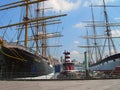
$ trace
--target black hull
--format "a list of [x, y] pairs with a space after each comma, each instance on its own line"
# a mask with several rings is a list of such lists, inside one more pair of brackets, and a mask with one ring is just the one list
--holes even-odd
[[95, 63], [90, 65], [90, 66], [94, 66], [98, 65], [103, 64], [106, 62], [113, 61], [117, 61], [115, 60], [120, 59], [120, 53], [116, 54], [115, 54], [107, 57], [102, 60], [99, 61]]
[[0, 52], [0, 58], [1, 56], [0, 65], [0, 77], [3, 78], [17, 78], [30, 77], [34, 77], [38, 76], [47, 75], [53, 72], [53, 68], [51, 67], [50, 66], [43, 57], [39, 56], [36, 55], [24, 49], [22, 49], [17, 47], [13, 47], [7, 48], [9, 47], [2, 46]]
[[116, 67], [120, 66], [120, 53], [118, 53], [107, 57], [102, 60], [90, 65], [90, 69], [98, 71], [113, 71]]

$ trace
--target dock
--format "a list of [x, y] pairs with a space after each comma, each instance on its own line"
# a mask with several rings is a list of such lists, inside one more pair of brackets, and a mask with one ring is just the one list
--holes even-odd
[[49, 80], [43, 81], [0, 81], [0, 89], [3, 90], [120, 90], [120, 79], [108, 79], [104, 80], [55, 80], [51, 81], [53, 80], [47, 81]]

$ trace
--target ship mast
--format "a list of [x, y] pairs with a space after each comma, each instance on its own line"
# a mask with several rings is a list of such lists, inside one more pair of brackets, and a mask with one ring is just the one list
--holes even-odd
[[101, 60], [102, 56], [101, 58], [100, 48], [98, 46], [96, 38], [97, 35], [96, 30], [94, 18], [94, 16], [92, 4], [91, 5], [92, 18], [93, 28], [93, 34], [94, 32], [93, 36], [94, 40], [94, 46], [96, 46], [92, 48], [95, 48], [95, 53], [96, 61], [97, 61]]
[[[87, 39], [87, 46], [80, 46], [78, 47], [87, 48], [88, 56], [89, 62], [91, 63], [92, 62], [101, 60], [102, 58], [100, 50], [100, 45], [98, 45], [96, 37], [97, 37], [96, 27], [95, 24], [94, 15], [93, 8], [92, 3], [90, 7], [91, 7], [91, 14], [92, 18], [91, 16], [92, 20], [92, 21], [89, 22], [92, 23], [92, 27], [91, 25], [93, 32], [93, 36], [89, 36], [88, 33], [89, 35], [87, 26], [85, 26], [86, 28], [87, 36], [86, 34], [85, 39]], [[93, 41], [93, 45], [90, 45], [90, 43], [89, 39], [92, 39], [89, 37], [92, 37]]]
[[[45, 57], [46, 57], [46, 50], [47, 49], [46, 45], [47, 47], [46, 43], [47, 45], [46, 40], [46, 29], [45, 20], [43, 20], [42, 23], [42, 35], [43, 33], [42, 40], [42, 56]], [[44, 17], [44, 1], [43, 3], [42, 6], [43, 4], [42, 11], [42, 17]]]
[[[107, 12], [106, 7], [105, 0], [103, 0], [104, 14], [105, 18], [105, 22], [106, 26], [105, 24], [106, 28], [107, 38], [108, 42], [109, 54], [110, 56], [112, 54], [111, 49], [111, 44], [112, 44], [115, 54], [116, 52], [115, 45], [114, 44], [111, 36], [111, 32], [109, 24]], [[106, 39], [105, 42], [106, 44]], [[103, 47], [103, 49], [104, 49], [104, 48]]]
[[[23, 0], [21, 1], [15, 2], [3, 5], [0, 6], [0, 11], [2, 11], [18, 7], [19, 8], [23, 6], [25, 6], [25, 12], [26, 12], [22, 22], [14, 23], [6, 25], [0, 26], [0, 29], [4, 30], [4, 28], [8, 28], [17, 26], [16, 27], [16, 29], [19, 30], [25, 29], [25, 36], [24, 40], [20, 40], [16, 42], [25, 42], [23, 43], [26, 48], [28, 47], [28, 43], [30, 41], [35, 41], [36, 45], [32, 44], [31, 43], [31, 47], [30, 45], [29, 48], [34, 48], [36, 52], [36, 54], [41, 53], [43, 57], [46, 57], [46, 51], [47, 47], [61, 47], [62, 45], [51, 46], [47, 46], [47, 42], [46, 39], [51, 38], [64, 36], [62, 35], [58, 32], [50, 33], [46, 33], [46, 25], [50, 25], [62, 23], [59, 21], [61, 20], [56, 18], [62, 17], [68, 15], [66, 14], [62, 14], [49, 16], [45, 16], [44, 8], [44, 1], [48, 1], [46, 0], [33, 0], [35, 1], [29, 0]], [[31, 5], [32, 4], [36, 4], [37, 6], [36, 14], [35, 18], [29, 18], [30, 14], [29, 16], [29, 8]], [[32, 32], [33, 36], [28, 36], [29, 28], [31, 28]], [[40, 4], [42, 4], [42, 10], [39, 6], [40, 2], [43, 2], [43, 3]], [[34, 31], [32, 29], [34, 27], [36, 27]], [[41, 49], [39, 48], [42, 48], [42, 52], [40, 52]], [[39, 14], [41, 14], [41, 17], [39, 17]], [[45, 8], [45, 9], [49, 9], [50, 8]], [[41, 12], [39, 11], [41, 10]], [[21, 27], [22, 25], [22, 29]]]
[[[112, 55], [112, 48], [114, 51], [114, 53], [117, 53], [114, 43], [112, 38], [119, 38], [117, 37], [112, 37], [111, 32], [110, 26], [119, 26], [119, 24], [117, 23], [109, 23], [107, 11], [106, 7], [105, 0], [103, 0], [103, 5], [95, 5], [96, 8], [96, 6], [99, 7], [103, 7], [104, 13], [104, 17], [105, 19], [103, 24], [99, 23], [95, 23], [94, 18], [93, 12], [93, 8], [91, 6], [92, 16], [92, 23], [91, 24], [87, 24], [86, 28], [87, 27], [93, 27], [94, 34], [93, 38], [92, 36], [90, 36], [86, 38], [94, 39], [94, 44], [96, 49], [96, 51], [98, 47], [98, 54], [97, 56], [97, 50], [96, 52], [95, 50], [97, 57], [99, 54], [99, 57], [100, 55], [99, 59], [102, 60], [102, 56], [104, 56], [105, 48], [107, 45], [108, 55]], [[106, 31], [105, 29], [106, 35], [102, 36], [103, 35], [96, 35], [95, 27], [96, 28], [97, 27], [105, 27]], [[100, 49], [102, 48], [99, 48], [97, 44], [97, 40], [95, 39], [104, 39], [104, 43], [103, 46], [100, 46], [103, 47], [100, 53]]]
[[25, 41], [24, 45], [27, 49], [28, 37], [28, 20], [29, 20], [28, 16], [29, 8], [29, 3], [28, 5], [29, 0], [25, 0], [26, 4], [26, 11], [25, 24]]
[[[36, 21], [37, 26], [36, 27], [36, 54], [40, 53], [39, 52], [39, 50], [38, 40], [39, 28], [39, 23], [40, 22]], [[39, 17], [39, 13], [40, 9], [39, 8], [39, 3], [37, 3], [36, 15], [36, 19]]]

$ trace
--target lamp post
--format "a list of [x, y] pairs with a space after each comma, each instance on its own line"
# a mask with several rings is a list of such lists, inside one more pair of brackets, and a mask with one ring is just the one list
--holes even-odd
[[85, 64], [86, 77], [87, 80], [89, 77], [89, 68], [87, 56], [87, 52], [84, 52]]

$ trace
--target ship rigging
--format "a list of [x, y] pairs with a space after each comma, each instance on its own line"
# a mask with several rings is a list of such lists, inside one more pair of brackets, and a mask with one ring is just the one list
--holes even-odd
[[[91, 5], [92, 19], [92, 21], [87, 21], [87, 25], [85, 26], [87, 29], [87, 36], [84, 36], [85, 39], [87, 39], [87, 46], [80, 46], [78, 47], [87, 48], [88, 56], [89, 63], [91, 71], [92, 70], [99, 71], [103, 71], [108, 73], [109, 71], [109, 73], [113, 71], [118, 66], [120, 66], [119, 61], [120, 63], [119, 57], [120, 59], [120, 53], [118, 52], [117, 51], [114, 40], [116, 38], [120, 38], [116, 36], [112, 36], [112, 32], [111, 27], [119, 26], [120, 24], [118, 23], [110, 23], [109, 18], [108, 12], [107, 11], [107, 7], [111, 7], [112, 6], [112, 8], [114, 7], [118, 7], [118, 6], [108, 5], [106, 5], [105, 0], [103, 0], [103, 5]], [[101, 8], [102, 6], [103, 11], [104, 21], [95, 21], [95, 16], [94, 12], [93, 7], [96, 8], [100, 7]], [[93, 34], [91, 35], [89, 35], [88, 30], [88, 28], [91, 28], [92, 26]], [[101, 30], [102, 32], [101, 28], [104, 29], [104, 34], [103, 36], [102, 34], [97, 32], [99, 31], [97, 30]], [[91, 44], [92, 42], [92, 46]]]
[[[4, 78], [16, 78], [21, 77], [19, 78], [28, 77], [32, 77], [44, 75], [49, 75], [47, 74], [53, 73], [53, 67], [51, 67], [49, 59], [50, 59], [49, 54], [48, 56], [47, 51], [48, 47], [58, 47], [62, 45], [58, 45], [50, 46], [48, 45], [47, 40], [49, 38], [61, 37], [62, 36], [60, 32], [53, 32], [48, 33], [47, 30], [46, 26], [49, 25], [57, 24], [61, 23], [60, 19], [57, 19], [64, 16], [66, 16], [66, 14], [52, 15], [48, 15], [50, 16], [45, 15], [45, 10], [49, 8], [45, 8], [45, 2], [47, 2], [47, 0], [21, 0], [23, 1], [18, 1], [0, 6], [0, 11], [1, 13], [7, 11], [12, 10], [10, 9], [15, 10], [17, 7], [17, 11], [19, 12], [19, 8], [22, 7], [26, 8], [25, 9], [25, 12], [22, 18], [23, 21], [12, 23], [7, 20], [8, 23], [9, 22], [8, 26], [6, 23], [1, 26], [0, 27], [0, 31], [1, 29], [3, 35], [0, 35], [1, 37], [2, 42], [0, 47], [0, 56], [1, 58], [0, 63], [1, 77]], [[6, 36], [10, 36], [11, 33], [11, 35], [15, 32], [14, 38], [10, 41], [6, 40]], [[33, 7], [35, 8], [35, 12], [31, 11], [31, 7]], [[13, 14], [13, 15], [18, 16], [19, 14], [18, 12], [18, 15]], [[12, 31], [11, 29], [12, 27]], [[17, 30], [17, 34], [16, 32]]]

